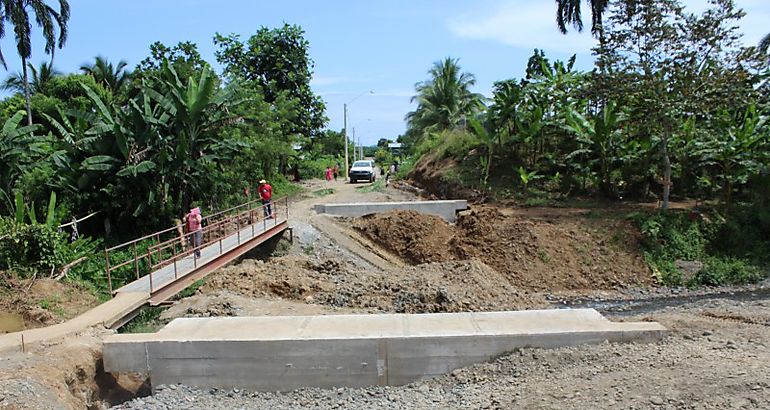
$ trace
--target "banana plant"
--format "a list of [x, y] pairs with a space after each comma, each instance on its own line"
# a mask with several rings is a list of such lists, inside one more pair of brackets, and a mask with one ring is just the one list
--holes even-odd
[[591, 155], [599, 175], [603, 192], [608, 195], [613, 194], [613, 186], [611, 176], [617, 162], [624, 143], [622, 131], [622, 124], [625, 120], [625, 114], [611, 101], [606, 104], [598, 115], [588, 118], [570, 106], [566, 111], [566, 129], [576, 135], [579, 148], [567, 156], [572, 157]]
[[747, 183], [748, 179], [761, 165], [762, 155], [766, 155], [767, 146], [770, 141], [770, 136], [762, 130], [768, 118], [761, 116], [755, 105], [750, 105], [745, 112], [734, 115], [723, 111], [720, 116], [719, 123], [724, 136], [715, 135], [709, 140], [702, 144], [702, 148], [696, 153], [702, 157], [702, 164], [708, 166], [715, 166], [719, 168], [724, 190], [724, 202], [729, 209], [731, 205], [733, 191], [736, 185]]
[[[30, 224], [38, 224], [34, 202], [28, 205], [25, 202], [22, 193], [17, 191], [15, 194], [15, 222], [18, 224], [26, 224], [28, 219]], [[57, 222], [56, 215], [56, 193], [51, 191], [44, 224], [52, 228], [56, 227]]]
[[486, 146], [486, 157], [482, 159], [483, 173], [483, 184], [485, 188], [489, 185], [488, 184], [493, 157], [495, 138], [494, 134], [490, 133], [479, 120], [475, 118], [470, 118], [469, 124], [474, 133], [483, 141]]
[[39, 160], [47, 154], [49, 145], [48, 139], [43, 136], [35, 136], [34, 132], [40, 129], [39, 125], [25, 126], [19, 126], [25, 115], [24, 111], [19, 111], [6, 121], [0, 130], [0, 193], [2, 193], [0, 210], [5, 209], [10, 210], [15, 207], [11, 197], [16, 181], [25, 171], [36, 166]]
[[528, 187], [529, 183], [537, 179], [540, 179], [542, 176], [538, 174], [536, 170], [530, 171], [525, 170], [521, 165], [518, 170], [519, 177], [523, 187], [523, 194], [526, 196], [528, 192]]

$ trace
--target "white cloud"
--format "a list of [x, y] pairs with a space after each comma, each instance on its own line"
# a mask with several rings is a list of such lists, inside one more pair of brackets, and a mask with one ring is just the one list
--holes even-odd
[[482, 13], [470, 13], [466, 16], [450, 19], [447, 24], [451, 32], [458, 37], [477, 40], [491, 40], [519, 48], [531, 50], [535, 48], [566, 53], [590, 53], [590, 49], [595, 43], [590, 34], [590, 30], [586, 30], [582, 33], [578, 33], [572, 30], [566, 35], [562, 35], [557, 29], [555, 19], [555, 6], [554, 2], [538, 1], [527, 1], [514, 4], [510, 2], [500, 3], [493, 7], [492, 12]]
[[[589, 53], [595, 43], [590, 34], [590, 9], [583, 10], [586, 29], [582, 34], [572, 30], [566, 35], [562, 35], [557, 29], [555, 19], [556, 7], [553, 1], [507, 1], [492, 4], [491, 11], [483, 12], [469, 12], [461, 17], [456, 17], [447, 21], [448, 28], [455, 35], [461, 38], [477, 40], [492, 40], [515, 47], [530, 50], [534, 48], [567, 53]], [[736, 0], [736, 6], [744, 10], [747, 14], [739, 23], [739, 30], [744, 34], [743, 41], [745, 45], [754, 45], [770, 31], [770, 0]], [[702, 13], [709, 5], [707, 0], [684, 0], [683, 2], [688, 12]]]

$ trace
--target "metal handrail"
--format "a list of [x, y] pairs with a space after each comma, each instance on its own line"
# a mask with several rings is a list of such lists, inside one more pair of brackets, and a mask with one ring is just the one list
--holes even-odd
[[[106, 249], [108, 251], [116, 250], [142, 241], [148, 239], [170, 232], [177, 230], [181, 227], [184, 228], [184, 224], [178, 224], [176, 226], [141, 237]], [[254, 200], [249, 202], [212, 214], [206, 216], [202, 218], [202, 224], [206, 221], [214, 218], [231, 211], [246, 206], [251, 206], [255, 204], [261, 204], [261, 200]], [[273, 202], [277, 202], [285, 198], [282, 198]]]
[[[197, 232], [184, 232], [182, 224], [115, 246], [105, 249], [106, 268], [105, 269], [110, 293], [113, 293], [112, 280], [112, 272], [133, 264], [137, 280], [140, 279], [140, 264], [150, 271], [143, 276], [149, 275], [150, 292], [154, 292], [154, 287], [152, 273], [159, 268], [174, 264], [175, 279], [179, 276], [176, 267], [177, 261], [189, 255], [219, 241], [219, 254], [223, 254], [222, 240], [235, 232], [238, 236], [238, 241], [240, 245], [240, 231], [251, 226], [253, 235], [255, 225], [261, 221], [266, 232], [268, 227], [267, 220], [263, 217], [265, 206], [258, 199], [206, 216], [203, 220], [209, 223], [202, 223], [200, 246], [195, 247], [193, 237]], [[279, 208], [283, 207], [285, 212], [285, 220], [288, 221], [288, 197], [283, 197], [271, 202], [274, 226], [278, 224]], [[111, 266], [111, 257], [116, 251], [125, 249], [130, 246], [134, 247], [130, 258]], [[137, 244], [147, 240], [154, 241], [140, 255], [137, 251]], [[161, 241], [161, 237], [170, 232], [175, 232], [173, 237]], [[194, 258], [194, 267], [197, 268], [197, 258]], [[171, 256], [165, 256], [170, 250]], [[236, 228], [234, 232], [229, 228]], [[180, 253], [177, 248], [182, 248]], [[241, 225], [243, 220], [245, 224]]]

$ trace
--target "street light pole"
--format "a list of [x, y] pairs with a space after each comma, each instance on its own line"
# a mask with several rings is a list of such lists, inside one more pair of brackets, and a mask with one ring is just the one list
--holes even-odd
[[344, 173], [346, 181], [349, 177], [348, 173], [349, 167], [348, 147], [347, 128], [347, 105], [345, 102], [344, 107], [344, 122], [343, 126], [344, 142], [345, 148], [344, 146], [345, 158], [345, 167]]
[[368, 93], [370, 94], [374, 94], [374, 90], [370, 90], [370, 91], [362, 93], [343, 105], [344, 110], [343, 121], [343, 131], [345, 142], [345, 178], [348, 179], [349, 175], [348, 176], [349, 166], [349, 156], [348, 152], [349, 148], [349, 142], [347, 134], [347, 105], [351, 103], [355, 100], [364, 95]]

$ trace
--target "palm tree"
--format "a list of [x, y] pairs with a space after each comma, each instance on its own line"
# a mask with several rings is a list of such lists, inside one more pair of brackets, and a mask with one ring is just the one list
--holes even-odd
[[80, 70], [94, 78], [96, 82], [103, 85], [114, 93], [118, 92], [127, 82], [130, 76], [129, 72], [124, 69], [127, 67], [127, 62], [123, 60], [114, 65], [105, 58], [101, 56], [96, 56], [94, 64], [85, 64], [80, 67]]
[[[41, 0], [0, 0], [0, 38], [4, 37], [7, 21], [13, 26], [18, 54], [21, 58], [22, 64], [23, 81], [26, 105], [28, 125], [32, 125], [32, 119], [30, 103], [30, 93], [28, 85], [27, 61], [31, 55], [31, 25], [28, 13], [29, 8], [35, 15], [35, 22], [41, 29], [46, 42], [45, 53], [51, 55], [52, 64], [56, 47], [62, 48], [67, 38], [67, 25], [70, 15], [70, 8], [67, 0], [59, 0], [59, 8], [58, 12]], [[7, 70], [7, 64], [0, 50], [0, 61]], [[58, 36], [55, 30], [58, 25]]]
[[[45, 95], [50, 82], [53, 78], [61, 75], [62, 73], [54, 68], [51, 62], [42, 62], [38, 69], [32, 63], [26, 63], [31, 76], [29, 83], [29, 89], [30, 95], [40, 93]], [[8, 76], [4, 82], [0, 86], [1, 89], [14, 92], [25, 93], [24, 77], [22, 73], [17, 72]]]
[[475, 84], [475, 78], [472, 73], [462, 72], [457, 60], [448, 57], [441, 61], [435, 62], [429, 72], [431, 79], [415, 84], [416, 94], [410, 101], [419, 103], [417, 109], [407, 114], [406, 118], [409, 128], [419, 135], [425, 131], [444, 130], [453, 128], [465, 118], [478, 112], [483, 108], [483, 95], [470, 92], [470, 87]]
[[768, 33], [760, 42], [758, 46], [758, 48], [763, 54], [767, 53], [770, 48], [770, 33]]
[[[563, 34], [567, 34], [567, 26], [571, 25], [579, 32], [583, 30], [581, 10], [581, 0], [556, 0], [557, 8], [557, 24], [559, 29]], [[591, 7], [592, 19], [591, 31], [595, 36], [600, 32], [602, 23], [602, 16], [609, 4], [609, 0], [586, 0]]]

